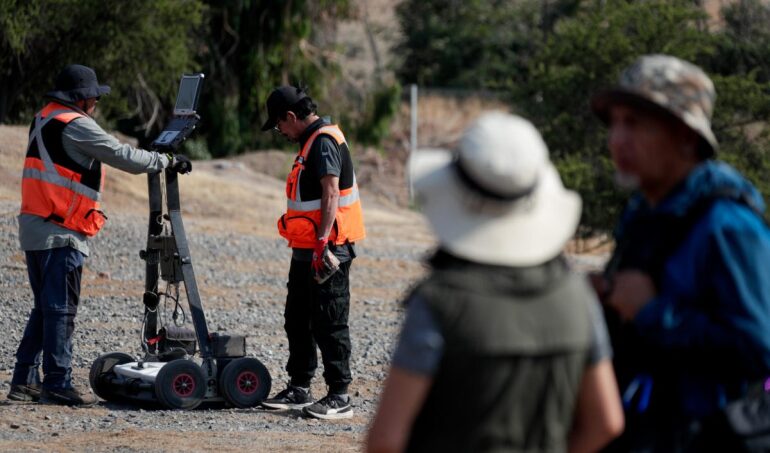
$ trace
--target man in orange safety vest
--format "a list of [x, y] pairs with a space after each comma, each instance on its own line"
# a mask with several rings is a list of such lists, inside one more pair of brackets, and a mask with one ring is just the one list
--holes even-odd
[[[362, 209], [350, 152], [346, 139], [338, 126], [317, 115], [315, 103], [302, 88], [283, 86], [274, 90], [267, 99], [268, 118], [261, 130], [275, 130], [290, 140], [299, 144], [299, 150], [286, 183], [287, 209], [278, 221], [278, 230], [293, 250], [288, 283], [288, 293], [285, 308], [285, 327], [289, 344], [289, 357], [286, 369], [290, 378], [287, 388], [262, 403], [266, 407], [276, 409], [304, 409], [305, 414], [322, 419], [350, 418], [353, 414], [348, 389], [351, 380], [350, 363], [351, 347], [348, 323], [350, 301], [349, 272], [352, 259], [356, 256], [354, 244], [365, 237]], [[318, 401], [314, 401], [309, 387], [317, 365], [316, 343], [321, 351], [328, 394]]]
[[[21, 211], [18, 218], [20, 247], [25, 252], [30, 284], [34, 297], [34, 305], [18, 348], [8, 399], [14, 401], [34, 401], [70, 405], [89, 405], [96, 402], [95, 396], [74, 388], [71, 380], [72, 338], [80, 295], [81, 277], [85, 257], [90, 253], [87, 240], [99, 231], [107, 218], [100, 206], [104, 174], [103, 163], [133, 174], [155, 172], [169, 167], [181, 173], [190, 172], [191, 164], [184, 155], [170, 155], [138, 149], [119, 142], [100, 127], [92, 117], [101, 96], [110, 93], [110, 86], [99, 84], [94, 69], [81, 65], [69, 65], [60, 72], [55, 81], [55, 89], [45, 94], [48, 103], [36, 114], [31, 126], [22, 179]], [[44, 376], [42, 383], [39, 373], [41, 362]]]

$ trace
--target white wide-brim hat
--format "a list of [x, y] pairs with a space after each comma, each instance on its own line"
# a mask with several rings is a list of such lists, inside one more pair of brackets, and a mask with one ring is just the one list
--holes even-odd
[[564, 188], [557, 171], [548, 158], [547, 148], [536, 129], [526, 119], [501, 112], [484, 114], [466, 131], [456, 151], [431, 149], [417, 151], [410, 156], [409, 175], [418, 201], [434, 230], [442, 247], [454, 255], [479, 263], [519, 267], [541, 264], [559, 255], [576, 230], [581, 214], [581, 200], [578, 194]]

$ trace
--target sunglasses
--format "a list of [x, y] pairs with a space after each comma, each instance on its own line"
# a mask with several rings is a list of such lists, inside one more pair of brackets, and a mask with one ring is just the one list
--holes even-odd
[[285, 118], [281, 118], [279, 117], [276, 122], [276, 124], [273, 128], [273, 131], [281, 133], [281, 131], [279, 127], [279, 125], [282, 121], [286, 121], [286, 119]]

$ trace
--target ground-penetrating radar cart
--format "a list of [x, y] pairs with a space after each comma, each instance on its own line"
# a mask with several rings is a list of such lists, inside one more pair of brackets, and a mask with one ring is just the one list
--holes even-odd
[[[240, 408], [256, 406], [268, 396], [271, 386], [271, 378], [266, 368], [258, 359], [246, 356], [245, 336], [209, 332], [195, 278], [190, 251], [181, 216], [178, 177], [174, 170], [167, 170], [148, 175], [149, 202], [149, 225], [146, 249], [139, 252], [146, 265], [144, 304], [144, 319], [141, 336], [143, 358], [138, 359], [124, 352], [110, 352], [99, 357], [92, 365], [89, 378], [92, 389], [100, 397], [108, 401], [128, 401], [157, 402], [171, 409], [193, 409], [203, 402], [221, 402]], [[204, 74], [182, 75], [172, 121], [152, 144], [158, 151], [173, 152], [190, 135], [200, 118], [195, 112]], [[180, 302], [179, 286], [183, 282], [194, 331], [183, 327], [187, 316]], [[171, 303], [174, 309], [170, 316], [168, 308]]]

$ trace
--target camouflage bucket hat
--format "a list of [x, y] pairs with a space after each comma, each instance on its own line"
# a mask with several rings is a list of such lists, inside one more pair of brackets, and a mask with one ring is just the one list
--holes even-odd
[[646, 55], [641, 57], [622, 72], [618, 86], [595, 95], [591, 100], [591, 107], [594, 113], [607, 124], [611, 105], [618, 103], [642, 105], [653, 108], [658, 108], [682, 121], [701, 137], [701, 153], [708, 157], [712, 156], [719, 145], [711, 128], [711, 121], [716, 94], [713, 82], [699, 67], [678, 58], [666, 55]]

